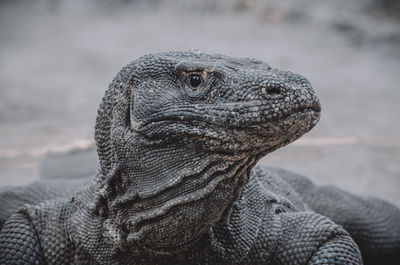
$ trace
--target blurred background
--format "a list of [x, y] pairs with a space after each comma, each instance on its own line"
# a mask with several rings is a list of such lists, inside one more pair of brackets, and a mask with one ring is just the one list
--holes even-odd
[[219, 53], [239, 57], [254, 57], [265, 61], [275, 67], [300, 73], [310, 80], [321, 100], [322, 116], [318, 125], [309, 133], [294, 143], [267, 156], [260, 163], [284, 168], [306, 175], [319, 184], [333, 184], [357, 194], [381, 197], [400, 207], [400, 1], [392, 0], [199, 0], [192, 1], [174, 0], [75, 0], [0, 0], [0, 186], [26, 184], [40, 178], [74, 178], [95, 173], [97, 165], [93, 137], [97, 107], [109, 83], [121, 67], [138, 57], [151, 52], [198, 49], [208, 53]]

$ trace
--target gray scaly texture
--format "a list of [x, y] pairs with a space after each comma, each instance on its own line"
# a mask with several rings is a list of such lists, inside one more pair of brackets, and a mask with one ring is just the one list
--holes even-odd
[[295, 140], [312, 128], [319, 119], [320, 105], [307, 79], [294, 73], [273, 68], [267, 64], [253, 59], [238, 59], [221, 55], [211, 55], [195, 52], [170, 52], [144, 56], [125, 66], [111, 83], [99, 107], [95, 133], [100, 169], [94, 181], [80, 191], [76, 186], [60, 185], [57, 189], [74, 195], [42, 195], [43, 185], [36, 184], [25, 201], [33, 203], [21, 208], [5, 222], [0, 235], [0, 264], [362, 264], [360, 248], [366, 264], [378, 264], [382, 258], [398, 257], [400, 250], [400, 215], [398, 209], [384, 202], [360, 198], [333, 188], [316, 187], [305, 178], [284, 171], [256, 166], [258, 160], [270, 152]]

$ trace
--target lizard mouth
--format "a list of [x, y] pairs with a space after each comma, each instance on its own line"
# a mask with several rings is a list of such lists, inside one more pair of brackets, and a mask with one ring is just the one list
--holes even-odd
[[321, 108], [318, 100], [310, 100], [299, 104], [287, 105], [286, 109], [281, 105], [263, 101], [258, 101], [234, 103], [224, 103], [221, 108], [216, 109], [211, 106], [206, 104], [175, 107], [174, 109], [164, 110], [154, 114], [144, 121], [135, 124], [134, 130], [147, 138], [161, 138], [166, 139], [184, 135], [188, 135], [203, 137], [213, 136], [207, 133], [205, 135], [203, 130], [208, 129], [210, 133], [213, 131], [244, 131], [264, 134], [266, 132], [282, 133], [294, 126], [304, 127], [305, 132], [312, 129], [316, 124], [320, 117]]
[[284, 124], [289, 120], [296, 121], [300, 122], [309, 118], [311, 118], [310, 121], [313, 128], [319, 120], [320, 116], [321, 109], [318, 102], [318, 105], [306, 106], [302, 106], [294, 109], [290, 112], [285, 113], [281, 113], [274, 115], [270, 118], [268, 117], [260, 122], [259, 119], [254, 120], [250, 119], [244, 124], [237, 127], [252, 128], [267, 128], [275, 125], [275, 126], [281, 123]]
[[317, 99], [304, 102], [300, 104], [285, 105], [281, 104], [262, 101], [257, 101], [233, 103], [222, 103], [220, 108], [216, 109], [211, 105], [207, 104], [189, 105], [180, 106], [154, 113], [145, 120], [136, 124], [136, 128], [143, 132], [152, 132], [148, 128], [161, 125], [170, 123], [183, 124], [187, 123], [206, 124], [226, 129], [233, 128], [243, 128], [264, 127], [268, 123], [275, 123], [289, 119], [296, 116], [300, 113], [310, 113], [313, 119], [314, 126], [318, 121], [321, 110], [322, 109]]
[[316, 107], [302, 107], [290, 113], [285, 114], [269, 120], [266, 120], [266, 122], [253, 125], [249, 125], [249, 127], [254, 128], [267, 128], [275, 125], [280, 123], [284, 124], [288, 121], [293, 121], [293, 122], [297, 121], [301, 122], [302, 121], [309, 120], [311, 128], [310, 129], [316, 125], [319, 120], [320, 116], [320, 113], [321, 109]]

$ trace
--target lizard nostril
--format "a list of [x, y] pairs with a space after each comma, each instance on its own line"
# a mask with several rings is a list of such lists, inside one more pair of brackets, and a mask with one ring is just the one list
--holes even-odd
[[268, 86], [270, 87], [266, 87], [266, 93], [269, 94], [273, 95], [274, 94], [279, 94], [281, 93], [281, 89], [280, 87], [272, 86]]

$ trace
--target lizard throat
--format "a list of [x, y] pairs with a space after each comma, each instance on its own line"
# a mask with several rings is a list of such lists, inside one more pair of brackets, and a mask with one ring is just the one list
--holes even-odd
[[[145, 192], [139, 193], [130, 186], [125, 186], [129, 183], [125, 179], [133, 179], [135, 175], [127, 176], [123, 169], [120, 171], [121, 187], [113, 187], [114, 192], [118, 190], [117, 194], [108, 194], [108, 208], [113, 210], [108, 219], [114, 221], [104, 226], [111, 236], [115, 230], [121, 231], [119, 237], [109, 237], [119, 239], [114, 243], [120, 245], [137, 246], [161, 253], [179, 249], [208, 231], [210, 227], [221, 221], [226, 222], [229, 218], [229, 207], [239, 198], [241, 189], [246, 183], [250, 169], [256, 164], [256, 157], [242, 157], [234, 159], [226, 157], [214, 157], [202, 160], [202, 166], [196, 165], [179, 172], [191, 172], [174, 178], [169, 176], [170, 180], [157, 187], [153, 186], [152, 192]], [[163, 171], [175, 171], [171, 168]]]

